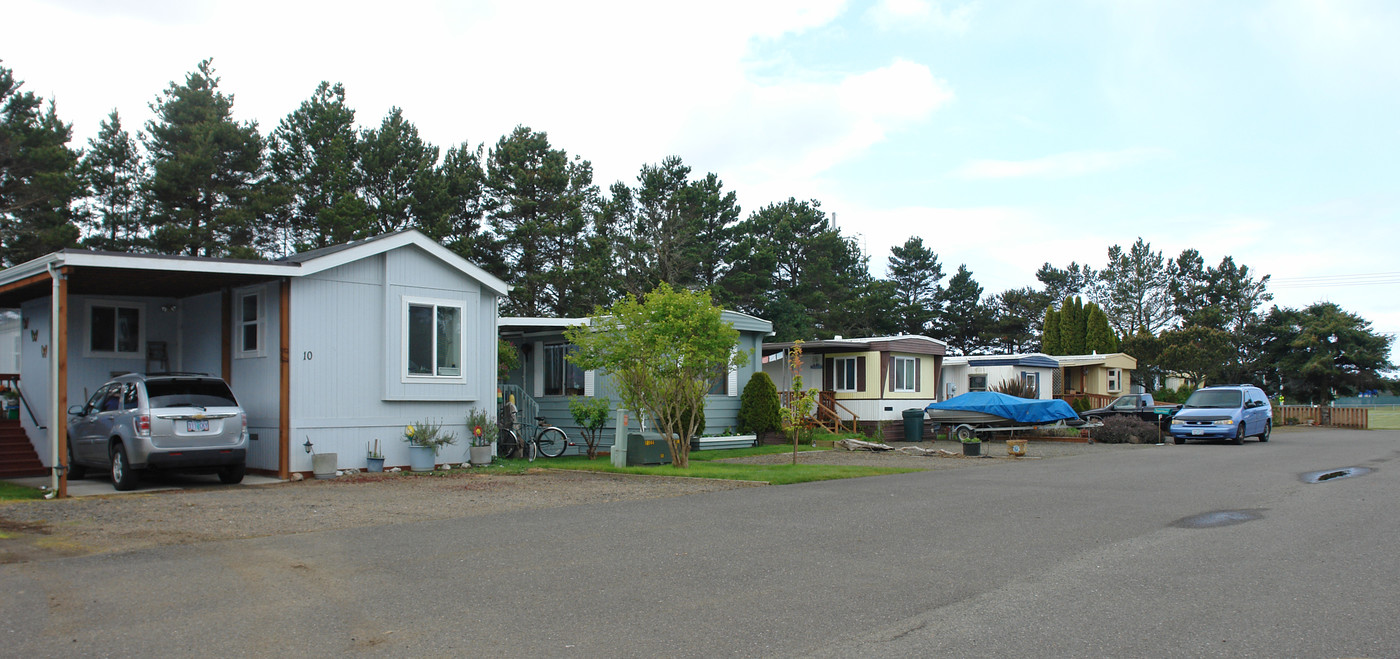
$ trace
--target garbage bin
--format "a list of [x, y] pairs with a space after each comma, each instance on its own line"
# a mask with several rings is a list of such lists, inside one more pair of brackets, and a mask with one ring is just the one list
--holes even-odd
[[913, 408], [902, 411], [905, 441], [915, 442], [922, 441], [923, 429], [923, 422], [926, 412], [922, 409]]

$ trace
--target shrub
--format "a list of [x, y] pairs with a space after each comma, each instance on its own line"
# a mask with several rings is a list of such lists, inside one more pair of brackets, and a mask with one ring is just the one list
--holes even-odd
[[1021, 398], [1032, 399], [1036, 399], [1039, 397], [1037, 389], [1033, 384], [1029, 384], [1020, 379], [1014, 379], [1010, 380], [1003, 380], [997, 385], [993, 387], [993, 391], [1004, 394]]
[[610, 402], [608, 398], [592, 398], [570, 397], [569, 402], [569, 411], [575, 423], [580, 429], [586, 445], [586, 453], [589, 460], [596, 459], [602, 431], [608, 420], [610, 409]]
[[1121, 416], [1111, 416], [1104, 418], [1102, 427], [1091, 429], [1091, 435], [1096, 442], [1107, 443], [1157, 443], [1159, 429], [1154, 425], [1136, 417]]
[[1092, 404], [1087, 397], [1075, 398], [1071, 404], [1072, 409], [1077, 413], [1082, 413], [1093, 408]]
[[767, 374], [760, 371], [754, 374], [742, 391], [737, 421], [739, 432], [745, 434], [758, 434], [781, 430], [780, 401], [775, 385]]
[[[499, 431], [495, 419], [484, 410], [479, 408], [471, 408], [466, 416], [467, 431], [472, 435], [470, 446], [487, 446], [499, 436]], [[481, 428], [481, 434], [476, 433], [477, 427]]]
[[443, 430], [441, 424], [425, 420], [406, 426], [404, 433], [404, 440], [414, 446], [422, 446], [432, 448], [435, 454], [444, 446], [456, 444], [457, 439], [455, 433]]

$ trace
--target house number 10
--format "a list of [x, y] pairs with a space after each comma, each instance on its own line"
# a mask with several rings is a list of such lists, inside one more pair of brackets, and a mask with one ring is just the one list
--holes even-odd
[[312, 360], [313, 356], [312, 351], [304, 351], [303, 354], [303, 360], [308, 361]]

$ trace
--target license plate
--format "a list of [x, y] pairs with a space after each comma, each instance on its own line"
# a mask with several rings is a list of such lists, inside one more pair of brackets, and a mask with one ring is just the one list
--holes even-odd
[[208, 432], [210, 429], [209, 420], [187, 420], [187, 432]]
[[1197, 429], [1193, 429], [1192, 431], [1192, 435], [1199, 436], [1199, 435], [1203, 435], [1203, 430]]

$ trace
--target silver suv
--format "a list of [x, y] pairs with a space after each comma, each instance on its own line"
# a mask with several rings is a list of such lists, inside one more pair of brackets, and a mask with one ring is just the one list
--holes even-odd
[[130, 374], [117, 377], [100, 387], [84, 405], [69, 408], [68, 436], [71, 478], [82, 479], [88, 468], [110, 470], [116, 490], [135, 489], [140, 469], [165, 469], [217, 473], [222, 483], [231, 484], [243, 481], [248, 443], [247, 416], [224, 380], [202, 374], [139, 375]]

